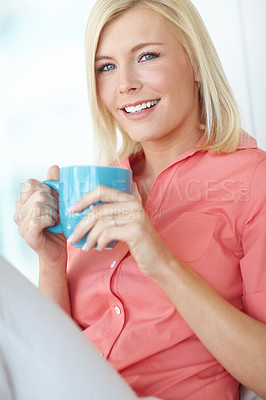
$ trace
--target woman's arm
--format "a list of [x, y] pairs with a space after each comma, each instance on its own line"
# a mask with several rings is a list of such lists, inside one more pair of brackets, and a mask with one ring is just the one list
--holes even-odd
[[201, 341], [217, 360], [240, 382], [263, 398], [266, 398], [266, 325], [255, 320], [237, 309], [221, 297], [191, 269], [177, 260], [174, 255], [168, 255], [153, 278], [156, 282], [164, 291], [175, 306], [181, 315]]
[[[162, 289], [197, 336], [219, 362], [240, 382], [262, 397], [266, 399], [266, 326], [237, 309], [225, 300], [193, 271], [179, 260], [163, 242], [154, 228], [142, 207], [140, 195], [125, 195], [122, 199], [114, 189], [102, 187], [100, 191], [93, 191], [86, 195], [72, 208], [72, 212], [79, 212], [92, 204], [101, 201], [107, 203], [95, 207], [76, 228], [70, 240], [73, 243], [78, 242], [89, 230], [85, 251], [89, 251], [97, 242], [97, 250], [102, 250], [111, 240], [120, 240], [126, 242], [132, 255], [143, 273], [153, 279]], [[109, 217], [113, 215], [113, 219]]]
[[[67, 257], [66, 240], [63, 235], [53, 234], [44, 228], [56, 224], [58, 217], [58, 202], [54, 197], [51, 189], [47, 185], [35, 180], [31, 179], [26, 182], [21, 192], [17, 202], [17, 207], [14, 219], [18, 226], [18, 231], [29, 246], [37, 253], [40, 262], [39, 277], [39, 287], [45, 294], [61, 306], [67, 313], [71, 314], [69, 296], [66, 277], [66, 267]], [[49, 169], [47, 179], [59, 180], [59, 168], [55, 166]]]
[[51, 299], [56, 303], [67, 313], [71, 316], [71, 309], [69, 292], [66, 273], [66, 263], [59, 266], [57, 262], [55, 266], [51, 263], [47, 264], [44, 260], [40, 259], [39, 266], [39, 288]]

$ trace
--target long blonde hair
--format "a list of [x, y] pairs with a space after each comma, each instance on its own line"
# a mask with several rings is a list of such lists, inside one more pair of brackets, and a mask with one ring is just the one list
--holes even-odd
[[[199, 78], [199, 99], [201, 111], [201, 118], [198, 126], [204, 131], [204, 138], [199, 148], [217, 153], [222, 152], [232, 152], [236, 150], [239, 140], [241, 129], [239, 110], [218, 56], [207, 30], [198, 12], [190, 0], [97, 0], [90, 15], [86, 30], [86, 59], [88, 91], [95, 133], [96, 144], [99, 151], [99, 162], [111, 165], [116, 163], [126, 156], [139, 152], [142, 148], [141, 144], [132, 140], [123, 129], [117, 125], [112, 115], [106, 108], [98, 96], [95, 69], [95, 57], [101, 32], [107, 23], [131, 8], [141, 6], [154, 11], [166, 18], [167, 22], [188, 54], [193, 69]], [[121, 132], [122, 142], [118, 150], [118, 131]]]

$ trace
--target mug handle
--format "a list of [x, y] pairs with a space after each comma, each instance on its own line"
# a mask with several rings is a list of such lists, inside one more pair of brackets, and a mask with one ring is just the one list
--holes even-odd
[[[59, 181], [49, 180], [44, 180], [43, 183], [56, 190], [59, 195], [59, 186], [60, 182]], [[62, 227], [60, 222], [59, 224], [58, 224], [54, 226], [47, 227], [46, 229], [51, 232], [57, 234], [62, 234], [63, 232]]]

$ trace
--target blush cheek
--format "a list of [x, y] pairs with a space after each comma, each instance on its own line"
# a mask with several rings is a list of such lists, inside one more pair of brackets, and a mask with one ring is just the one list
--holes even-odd
[[[147, 88], [150, 88], [155, 91], [163, 93], [166, 88], [167, 80], [167, 71], [164, 70], [166, 69], [156, 68], [158, 69], [154, 68], [151, 70], [147, 69], [143, 75], [142, 80]], [[168, 80], [169, 82], [169, 78], [168, 76]]]
[[173, 90], [173, 88], [178, 89], [178, 87], [183, 78], [181, 76], [181, 72], [177, 67], [173, 67], [169, 65], [166, 68], [165, 64], [162, 68], [162, 66], [145, 71], [145, 73], [142, 77], [147, 87], [149, 87], [156, 92], [163, 95], [168, 96]]

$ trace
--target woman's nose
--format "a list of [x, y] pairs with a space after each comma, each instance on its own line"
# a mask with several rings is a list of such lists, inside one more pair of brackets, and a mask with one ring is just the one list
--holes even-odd
[[135, 68], [127, 66], [126, 68], [120, 69], [119, 74], [118, 88], [118, 92], [122, 94], [124, 93], [128, 93], [140, 90], [142, 86], [142, 84], [138, 75], [134, 69]]

